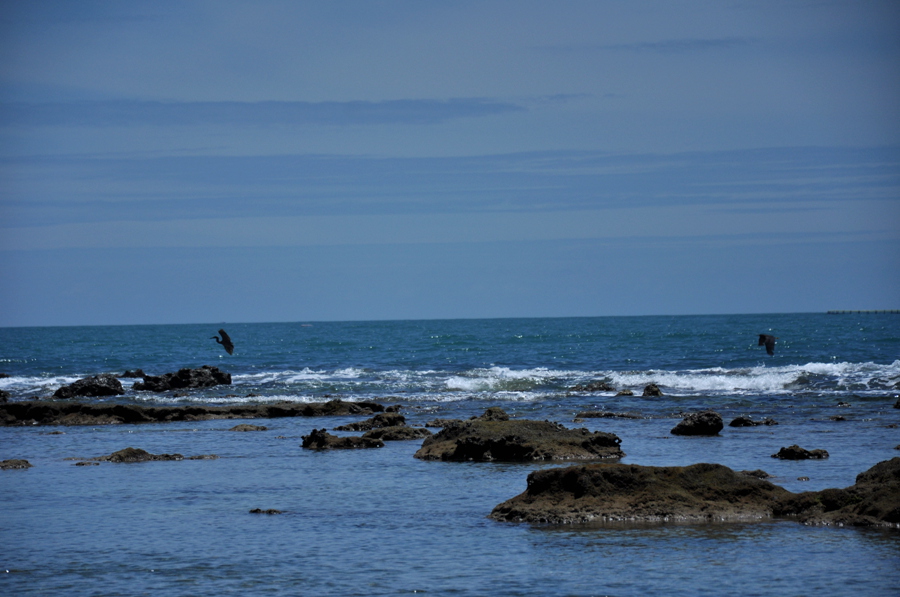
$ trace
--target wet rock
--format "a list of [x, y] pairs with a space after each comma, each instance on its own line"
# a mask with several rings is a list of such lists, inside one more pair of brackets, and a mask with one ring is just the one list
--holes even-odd
[[248, 424], [239, 424], [229, 429], [229, 431], [242, 432], [261, 431], [265, 431], [269, 429], [264, 426], [260, 426]]
[[894, 408], [900, 409], [900, 398], [898, 398], [894, 405]]
[[74, 464], [74, 466], [99, 466], [100, 464], [99, 462], [93, 461], [79, 461]]
[[476, 417], [474, 416], [469, 420], [498, 421], [506, 421], [511, 420], [509, 416], [501, 407], [490, 407], [481, 415]]
[[782, 447], [778, 453], [772, 455], [773, 458], [788, 460], [825, 459], [826, 459], [830, 456], [827, 451], [821, 449], [807, 450], [795, 444], [788, 447]]
[[772, 476], [764, 471], [758, 469], [751, 471], [744, 470], [739, 473], [750, 476], [755, 478], [762, 479], [766, 479]]
[[258, 508], [249, 511], [249, 513], [254, 514], [258, 514], [273, 515], [282, 514], [283, 512], [279, 510], [275, 509], [267, 509], [265, 510]]
[[889, 460], [883, 461], [857, 476], [855, 485], [842, 489], [827, 489], [816, 492], [806, 492], [785, 497], [780, 502], [775, 510], [775, 515], [796, 517], [801, 523], [821, 525], [884, 526], [900, 528], [900, 456]]
[[797, 478], [797, 481], [806, 482], [810, 480], [810, 478], [806, 476], [802, 476]]
[[196, 369], [184, 368], [174, 373], [167, 373], [161, 376], [144, 376], [143, 383], [135, 383], [133, 388], [138, 391], [144, 391], [161, 392], [179, 389], [191, 388], [191, 389], [211, 387], [219, 385], [231, 385], [231, 374], [221, 371], [216, 367], [205, 365]]
[[578, 384], [573, 387], [571, 391], [580, 392], [587, 392], [610, 391], [615, 391], [615, 388], [605, 381], [593, 381], [586, 384]]
[[730, 427], [746, 427], [764, 425], [769, 426], [779, 424], [771, 418], [766, 418], [761, 421], [756, 421], [748, 416], [739, 416], [732, 420], [729, 424]]
[[301, 437], [302, 441], [301, 446], [306, 449], [320, 450], [339, 449], [354, 449], [381, 448], [385, 445], [383, 441], [379, 439], [375, 439], [359, 437], [339, 437], [328, 433], [326, 429], [318, 430], [314, 428], [309, 435]]
[[463, 420], [457, 419], [438, 418], [430, 421], [426, 422], [426, 427], [439, 428], [446, 427], [450, 425], [459, 424], [463, 423]]
[[623, 521], [663, 522], [667, 521], [702, 522], [729, 520], [754, 520], [770, 518], [779, 499], [788, 496], [790, 492], [769, 482], [740, 473], [719, 464], [699, 464], [683, 467], [657, 467], [617, 464], [594, 464], [534, 471], [528, 475], [526, 491], [494, 508], [490, 517], [496, 520], [554, 524]]
[[620, 439], [613, 434], [601, 432], [591, 432], [586, 429], [568, 429], [556, 423], [529, 420], [499, 421], [476, 419], [450, 425], [425, 440], [414, 457], [425, 460], [462, 461], [499, 461], [592, 460], [604, 458], [619, 458], [625, 455], [619, 448]]
[[670, 432], [674, 435], [703, 436], [716, 436], [724, 427], [723, 421], [720, 415], [713, 411], [703, 411], [698, 413], [691, 413], [685, 416], [682, 421], [675, 426]]
[[369, 419], [336, 427], [335, 430], [342, 431], [366, 431], [379, 428], [405, 425], [405, 418], [402, 414], [396, 413], [380, 413]]
[[662, 392], [656, 384], [651, 383], [645, 387], [643, 391], [642, 396], [647, 397], [659, 397], [664, 396]]
[[203, 455], [199, 455], [187, 457], [186, 460], [216, 460], [220, 457], [215, 454], [205, 454]]
[[6, 460], [0, 461], [0, 470], [10, 470], [25, 469], [33, 467], [27, 460], [21, 459], [8, 459]]
[[131, 463], [155, 461], [180, 461], [185, 458], [180, 454], [152, 454], [142, 449], [137, 449], [129, 447], [106, 456], [99, 457], [93, 460], [117, 463]]
[[851, 404], [841, 401], [839, 401], [836, 406], [839, 407], [851, 407]]
[[68, 399], [76, 397], [93, 397], [112, 396], [124, 394], [124, 390], [121, 384], [116, 377], [110, 374], [102, 374], [79, 380], [69, 385], [59, 388], [53, 395], [54, 398], [63, 399]]
[[617, 392], [616, 396], [633, 396], [634, 394], [632, 390], [628, 389], [624, 389]]
[[404, 425], [400, 426], [381, 427], [365, 432], [361, 437], [369, 439], [376, 439], [384, 441], [401, 441], [421, 439], [432, 436], [432, 432], [424, 428], [418, 427], [411, 427]]
[[136, 369], [134, 370], [127, 370], [121, 374], [115, 377], [122, 378], [143, 378], [147, 376], [142, 369]]
[[41, 401], [14, 402], [0, 405], [0, 426], [33, 425], [82, 425], [137, 424], [159, 422], [211, 420], [216, 419], [236, 419], [370, 415], [387, 410], [383, 406], [373, 402], [346, 402], [337, 399], [322, 403], [300, 403], [286, 402], [263, 404], [246, 404], [215, 406], [192, 405], [188, 406], [161, 406], [155, 407], [130, 404], [107, 404]]
[[844, 416], [840, 415], [833, 415], [829, 417], [829, 420], [834, 421], [844, 421], [848, 420]]
[[614, 418], [637, 419], [641, 419], [645, 418], [641, 414], [632, 412], [620, 412], [598, 411], [583, 411], [576, 414], [576, 419], [593, 418]]
[[0, 403], [6, 403], [11, 396], [9, 392], [2, 390], [0, 390]]

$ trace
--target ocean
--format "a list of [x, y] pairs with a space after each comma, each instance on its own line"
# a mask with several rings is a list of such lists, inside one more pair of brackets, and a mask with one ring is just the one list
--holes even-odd
[[[315, 452], [300, 448], [301, 438], [315, 428], [333, 428], [361, 417], [248, 420], [268, 431], [230, 434], [234, 420], [78, 427], [0, 427], [0, 459], [27, 458], [33, 468], [0, 472], [0, 593], [8, 595], [397, 595], [419, 593], [434, 595], [900, 595], [900, 531], [857, 528], [808, 527], [787, 519], [754, 523], [555, 526], [502, 523], [487, 519], [493, 507], [523, 491], [529, 471], [571, 463], [443, 463], [414, 459], [422, 440], [394, 442], [375, 450]], [[150, 405], [343, 400], [399, 405], [410, 426], [438, 418], [469, 418], [497, 405], [515, 418], [542, 419], [619, 435], [625, 463], [664, 466], [714, 462], [739, 470], [765, 470], [775, 483], [795, 492], [853, 485], [857, 474], [900, 454], [900, 314], [859, 313], [508, 319], [0, 328], [0, 387], [15, 401], [47, 396], [81, 377], [140, 368], [150, 376], [210, 364], [232, 374], [233, 384], [172, 395], [133, 391], [134, 379], [122, 379], [125, 396], [89, 400]], [[217, 460], [74, 466], [75, 460], [100, 457], [130, 446], [154, 453], [217, 454]], [[710, 408], [720, 413], [727, 425], [718, 437], [679, 437], [669, 433], [684, 413]], [[770, 455], [791, 444], [830, 452], [827, 460], [781, 461]], [[778, 425], [731, 429], [727, 422], [739, 415], [774, 419]], [[574, 419], [585, 409], [637, 413], [641, 418]], [[572, 390], [594, 379], [635, 395]], [[211, 338], [222, 327], [236, 344], [230, 356]], [[756, 343], [761, 332], [779, 337], [773, 357]], [[642, 388], [657, 383], [664, 396], [642, 397]], [[281, 515], [249, 514], [253, 508], [281, 510]]]

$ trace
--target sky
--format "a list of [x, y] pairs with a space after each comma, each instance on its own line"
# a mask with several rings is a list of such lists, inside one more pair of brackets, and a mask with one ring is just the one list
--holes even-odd
[[155, 1], [151, 2], [0, 0], [0, 326], [98, 325], [239, 322], [803, 312], [900, 308], [900, 3], [893, 1], [528, 1]]

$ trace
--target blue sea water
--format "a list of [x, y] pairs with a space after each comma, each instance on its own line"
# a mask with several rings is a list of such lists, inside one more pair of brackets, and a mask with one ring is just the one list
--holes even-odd
[[[444, 463], [419, 461], [412, 456], [422, 441], [390, 442], [383, 449], [316, 453], [300, 448], [301, 437], [315, 428], [333, 428], [359, 417], [254, 420], [268, 432], [230, 433], [235, 420], [129, 426], [0, 428], [0, 459], [25, 458], [32, 469], [0, 472], [0, 593], [14, 595], [182, 595], [259, 594], [390, 595], [420, 593], [436, 595], [900, 595], [900, 530], [806, 527], [792, 521], [698, 525], [538, 526], [494, 522], [486, 518], [495, 505], [523, 491], [529, 471], [561, 464]], [[181, 325], [0, 329], [0, 386], [14, 401], [49, 396], [57, 388], [87, 375], [141, 368], [150, 375], [209, 364], [233, 374], [233, 384], [175, 396], [134, 391], [126, 378], [127, 395], [105, 400], [149, 404], [219, 404], [274, 401], [372, 400], [401, 406], [409, 424], [420, 425], [436, 417], [466, 418], [498, 405], [514, 417], [544, 419], [619, 435], [627, 463], [671, 466], [713, 461], [737, 469], [764, 469], [791, 492], [849, 486], [861, 471], [900, 454], [900, 409], [893, 408], [900, 390], [900, 316], [889, 314], [781, 314], [767, 315]], [[728, 421], [738, 415], [775, 418], [779, 425], [724, 429], [717, 438], [686, 438], [669, 434], [683, 412], [713, 407]], [[130, 446], [156, 453], [217, 454], [220, 459], [79, 467], [74, 460], [100, 456]], [[828, 460], [791, 462], [769, 457], [791, 443], [829, 451]], [[635, 396], [571, 391], [576, 384], [601, 379]], [[641, 413], [644, 419], [573, 419], [583, 409]], [[209, 337], [225, 327], [237, 347], [230, 356]], [[756, 344], [760, 332], [779, 336], [774, 357]], [[665, 396], [642, 398], [641, 389], [653, 381]], [[252, 508], [283, 510], [281, 516], [252, 515]]]

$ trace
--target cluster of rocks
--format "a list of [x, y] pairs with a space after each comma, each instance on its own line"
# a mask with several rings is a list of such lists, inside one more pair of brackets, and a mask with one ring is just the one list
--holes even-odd
[[124, 463], [132, 463], [158, 461], [206, 460], [213, 460], [219, 457], [211, 454], [186, 457], [180, 454], [152, 454], [142, 449], [129, 447], [104, 456], [91, 459], [92, 461], [101, 462]]
[[161, 376], [155, 376], [143, 375], [143, 382], [134, 383], [133, 388], [138, 391], [162, 392], [181, 389], [191, 389], [206, 388], [221, 385], [230, 385], [232, 381], [230, 373], [222, 372], [216, 367], [205, 365], [197, 369], [183, 368], [174, 373], [167, 373]]
[[362, 436], [338, 436], [328, 433], [326, 429], [319, 430], [315, 429], [308, 435], [302, 437], [302, 448], [320, 450], [339, 449], [379, 448], [385, 446], [384, 441], [400, 441], [420, 439], [431, 436], [431, 432], [425, 428], [408, 426], [403, 415], [394, 411], [380, 413], [369, 419], [336, 427], [335, 431], [366, 431]]
[[795, 444], [787, 447], [782, 447], [776, 454], [772, 454], [772, 458], [787, 460], [827, 459], [829, 455], [827, 451], [822, 449], [807, 450]]
[[[576, 392], [613, 392], [617, 389], [605, 380], [596, 380], [583, 384], [578, 384], [572, 387], [569, 391]], [[664, 395], [656, 384], [652, 383], [644, 387], [642, 394], [645, 397], [659, 397]], [[629, 389], [624, 389], [617, 392], [616, 396], [630, 396], [634, 395], [633, 391]]]

